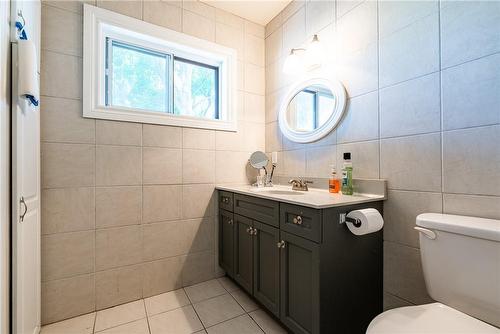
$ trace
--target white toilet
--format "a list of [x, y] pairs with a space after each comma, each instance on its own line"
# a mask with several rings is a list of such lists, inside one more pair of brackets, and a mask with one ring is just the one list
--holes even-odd
[[487, 219], [450, 215], [428, 213], [417, 216], [415, 229], [420, 232], [420, 242], [421, 258], [426, 285], [430, 296], [438, 302], [424, 305], [398, 308], [387, 311], [374, 318], [367, 329], [367, 334], [440, 333], [500, 333], [500, 272], [500, 220]]

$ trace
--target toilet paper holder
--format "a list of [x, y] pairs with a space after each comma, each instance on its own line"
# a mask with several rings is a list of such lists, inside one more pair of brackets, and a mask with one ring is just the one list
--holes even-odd
[[340, 213], [339, 218], [339, 224], [343, 224], [347, 222], [353, 223], [352, 224], [356, 227], [360, 227], [361, 225], [361, 220], [357, 218], [355, 218], [347, 217], [347, 213]]

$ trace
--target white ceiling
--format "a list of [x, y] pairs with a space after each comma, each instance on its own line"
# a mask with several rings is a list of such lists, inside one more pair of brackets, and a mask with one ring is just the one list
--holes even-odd
[[241, 17], [264, 26], [292, 1], [290, 0], [200, 0], [203, 2], [220, 9], [224, 10]]

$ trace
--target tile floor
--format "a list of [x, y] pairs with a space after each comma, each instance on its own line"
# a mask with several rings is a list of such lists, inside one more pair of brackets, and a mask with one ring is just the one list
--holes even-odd
[[48, 325], [42, 328], [41, 334], [171, 334], [195, 333], [200, 334], [219, 334], [226, 333], [230, 334], [277, 333], [286, 333], [286, 331], [242, 290], [228, 278], [223, 277], [155, 296]]

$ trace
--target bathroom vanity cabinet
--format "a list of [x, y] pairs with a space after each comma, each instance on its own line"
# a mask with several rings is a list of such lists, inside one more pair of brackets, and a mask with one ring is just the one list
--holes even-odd
[[218, 190], [219, 214], [219, 263], [226, 273], [292, 332], [298, 334], [337, 333], [364, 334], [370, 321], [382, 311], [382, 231], [357, 237], [349, 231], [345, 223], [340, 224], [340, 214], [358, 209], [375, 208], [382, 213], [382, 200], [319, 209], [226, 191]]

